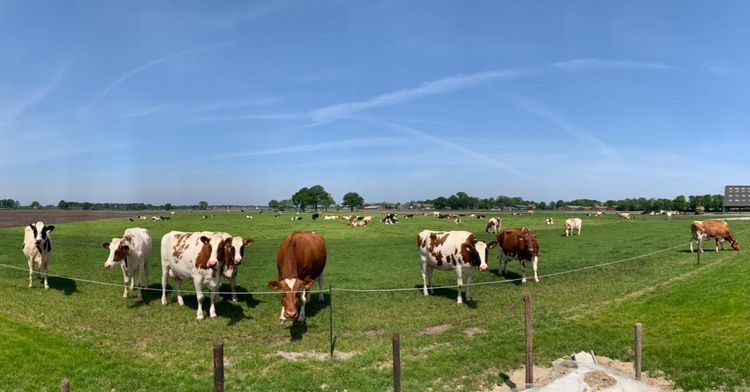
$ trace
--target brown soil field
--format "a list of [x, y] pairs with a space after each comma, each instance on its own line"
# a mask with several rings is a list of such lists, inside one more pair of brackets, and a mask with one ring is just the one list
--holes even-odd
[[123, 217], [135, 217], [139, 215], [146, 215], [148, 216], [161, 214], [164, 215], [164, 211], [157, 212], [141, 211], [101, 211], [67, 210], [0, 210], [0, 227], [11, 227], [22, 226], [42, 220], [46, 224], [55, 224], [71, 222]]

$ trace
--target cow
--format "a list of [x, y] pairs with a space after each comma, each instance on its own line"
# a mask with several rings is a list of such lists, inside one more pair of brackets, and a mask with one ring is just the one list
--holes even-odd
[[206, 215], [202, 215], [202, 219], [208, 219], [208, 216]]
[[221, 233], [207, 232], [186, 232], [172, 231], [163, 236], [161, 242], [162, 288], [162, 306], [167, 304], [166, 292], [167, 278], [175, 278], [178, 303], [181, 306], [185, 305], [180, 290], [182, 280], [192, 279], [195, 287], [198, 306], [197, 315], [197, 320], [204, 320], [202, 301], [204, 296], [203, 289], [205, 284], [211, 292], [209, 314], [211, 318], [216, 318], [215, 301], [222, 278], [221, 272], [225, 258], [223, 254], [223, 239]]
[[336, 220], [340, 218], [337, 216], [324, 216], [323, 219], [326, 220]]
[[320, 216], [321, 215], [317, 212], [313, 213], [311, 217], [313, 221], [316, 221]]
[[708, 220], [704, 221], [693, 221], [691, 225], [692, 236], [690, 243], [690, 250], [693, 254], [693, 243], [698, 242], [698, 252], [703, 252], [702, 245], [702, 241], [705, 239], [715, 239], [716, 243], [716, 252], [718, 252], [720, 243], [723, 251], [723, 242], [728, 240], [734, 250], [739, 251], [740, 249], [740, 245], [732, 233], [731, 230], [726, 222], [722, 220]]
[[539, 245], [536, 238], [536, 233], [528, 230], [527, 228], [515, 228], [501, 231], [497, 234], [497, 241], [499, 250], [499, 260], [502, 265], [501, 274], [505, 275], [508, 262], [514, 259], [518, 259], [521, 265], [522, 271], [522, 283], [526, 283], [526, 270], [525, 261], [531, 261], [535, 281], [539, 282], [537, 271], [539, 249]]
[[454, 223], [456, 224], [460, 224], [464, 221], [460, 218], [462, 217], [457, 217], [454, 219]]
[[313, 232], [293, 232], [286, 236], [279, 247], [277, 255], [277, 264], [278, 278], [266, 284], [269, 289], [282, 291], [281, 301], [282, 306], [279, 320], [282, 323], [293, 318], [302, 323], [305, 319], [305, 305], [310, 299], [309, 291], [317, 279], [320, 289], [318, 298], [321, 303], [324, 299], [323, 294], [323, 273], [326, 263], [327, 255], [325, 239], [320, 234]]
[[409, 219], [414, 217], [414, 214], [405, 214], [404, 217]]
[[398, 220], [396, 214], [393, 213], [389, 213], [382, 219], [382, 223], [387, 224], [394, 224], [398, 223]]
[[301, 216], [295, 216], [290, 218], [291, 221], [299, 221], [303, 219], [303, 217]]
[[373, 217], [371, 216], [367, 216], [363, 217], [362, 221], [371, 221]]
[[461, 290], [464, 285], [464, 275], [466, 279], [466, 300], [471, 301], [470, 289], [473, 272], [477, 268], [481, 271], [488, 271], [488, 266], [486, 262], [489, 250], [497, 247], [497, 242], [493, 241], [488, 244], [482, 241], [477, 240], [473, 234], [467, 231], [454, 231], [442, 232], [423, 230], [417, 235], [417, 243], [422, 264], [423, 294], [429, 296], [428, 287], [432, 292], [432, 274], [435, 269], [447, 271], [455, 270], [458, 289], [457, 304], [463, 304]]
[[106, 242], [102, 244], [103, 248], [109, 250], [109, 255], [104, 264], [104, 268], [111, 269], [116, 265], [120, 264], [122, 270], [124, 283], [124, 291], [122, 297], [127, 299], [128, 291], [134, 291], [137, 284], [137, 297], [138, 301], [142, 301], [142, 288], [148, 286], [149, 260], [152, 250], [152, 240], [147, 229], [139, 228], [127, 228], [121, 238], [112, 238], [111, 242]]
[[28, 261], [29, 273], [29, 288], [31, 288], [33, 281], [34, 265], [36, 265], [43, 280], [44, 289], [49, 289], [47, 273], [50, 261], [50, 255], [52, 248], [52, 242], [49, 233], [55, 229], [54, 225], [46, 225], [41, 221], [36, 222], [25, 227], [24, 233], [23, 252]]
[[219, 256], [224, 256], [223, 267], [221, 270], [223, 276], [230, 281], [231, 293], [231, 298], [232, 302], [237, 302], [238, 298], [236, 292], [237, 278], [238, 270], [244, 256], [244, 251], [246, 247], [250, 247], [254, 243], [254, 239], [244, 239], [238, 236], [233, 236], [227, 233], [218, 233], [222, 236], [222, 241], [220, 245], [223, 249], [219, 250]]
[[476, 218], [481, 220], [482, 219], [483, 219], [487, 216], [485, 215], [478, 214], [477, 216], [476, 214]]
[[253, 216], [249, 215], [246, 215], [245, 218], [246, 219], [250, 220], [253, 219]]
[[131, 217], [132, 218], [128, 218], [129, 223], [130, 222], [134, 222], [135, 220], [135, 219]]
[[494, 218], [490, 218], [484, 231], [488, 234], [497, 233], [501, 228], [502, 223], [502, 219], [500, 218], [492, 217]]
[[577, 234], [580, 236], [582, 224], [582, 220], [579, 218], [570, 218], [565, 220], [564, 227], [564, 231], [563, 236], [573, 236], [573, 230], [577, 230]]
[[597, 213], [596, 211], [595, 217], [599, 219], [600, 219], [604, 218], [605, 214], [606, 213], [602, 211], [598, 211]]
[[169, 215], [174, 215], [172, 216], [176, 215], [176, 212], [173, 211], [169, 213], [171, 214]]
[[147, 220], [147, 217], [145, 216], [140, 216], [139, 214], [138, 219], [143, 220]]
[[549, 225], [553, 225], [554, 223], [554, 221], [552, 217], [548, 217], [545, 222], [545, 224]]
[[629, 220], [631, 219], [631, 215], [628, 213], [617, 213], [617, 217], [621, 219]]
[[370, 221], [352, 221], [348, 223], [349, 226], [354, 227], [367, 227], [369, 222]]

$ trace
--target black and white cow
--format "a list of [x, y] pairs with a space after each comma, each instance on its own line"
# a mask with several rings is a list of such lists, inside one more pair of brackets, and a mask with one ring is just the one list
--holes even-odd
[[44, 288], [49, 289], [47, 273], [50, 261], [50, 255], [52, 248], [52, 242], [48, 234], [56, 228], [52, 225], [47, 226], [43, 222], [39, 222], [26, 226], [24, 233], [23, 253], [27, 257], [29, 270], [29, 288], [32, 288], [34, 268], [35, 264], [39, 270], [43, 280]]

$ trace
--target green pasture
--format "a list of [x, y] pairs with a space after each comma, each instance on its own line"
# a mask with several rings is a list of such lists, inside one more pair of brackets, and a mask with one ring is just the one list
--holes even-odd
[[[483, 390], [503, 381], [503, 374], [524, 364], [523, 294], [533, 293], [535, 317], [535, 362], [546, 367], [555, 359], [584, 349], [624, 361], [631, 361], [633, 322], [644, 323], [644, 371], [657, 372], [685, 390], [743, 390], [750, 387], [750, 263], [750, 221], [730, 221], [744, 250], [713, 252], [713, 243], [705, 243], [701, 265], [688, 251], [691, 216], [638, 218], [622, 222], [609, 215], [602, 221], [579, 214], [554, 214], [556, 225], [544, 225], [545, 215], [488, 214], [503, 217], [503, 227], [527, 227], [537, 231], [540, 245], [539, 275], [553, 274], [623, 259], [621, 263], [543, 278], [539, 283], [505, 283], [473, 287], [474, 303], [457, 305], [455, 289], [443, 289], [426, 298], [419, 290], [377, 293], [334, 292], [332, 297], [336, 358], [328, 360], [330, 295], [320, 305], [314, 295], [305, 326], [279, 325], [279, 295], [242, 295], [236, 304], [227, 297], [217, 305], [218, 318], [195, 321], [196, 297], [188, 293], [185, 308], [179, 308], [172, 292], [168, 306], [160, 305], [160, 291], [145, 292], [145, 303], [121, 298], [122, 288], [74, 280], [79, 279], [122, 284], [122, 272], [102, 268], [108, 252], [100, 246], [133, 225], [149, 229], [154, 243], [149, 287], [160, 288], [159, 239], [168, 231], [220, 230], [256, 240], [246, 252], [238, 279], [240, 292], [267, 292], [266, 283], [276, 277], [275, 253], [283, 237], [293, 230], [313, 230], [325, 236], [329, 253], [325, 282], [338, 289], [420, 288], [422, 283], [415, 235], [423, 229], [472, 231], [483, 241], [493, 238], [483, 232], [486, 222], [466, 216], [462, 225], [421, 215], [392, 226], [379, 223], [380, 212], [368, 228], [350, 228], [342, 221], [311, 221], [309, 213], [299, 222], [265, 213], [247, 221], [243, 212], [220, 213], [204, 221], [199, 213], [178, 212], [169, 222], [129, 221], [123, 218], [56, 225], [50, 273], [65, 276], [50, 278], [50, 289], [46, 292], [37, 278], [29, 290], [27, 272], [0, 267], [0, 390], [58, 391], [61, 378], [69, 377], [73, 391], [206, 391], [212, 389], [212, 343], [221, 339], [225, 344], [227, 391], [387, 391], [391, 386], [391, 334], [401, 333], [403, 391]], [[23, 228], [0, 228], [0, 264], [26, 268], [22, 251]], [[498, 276], [497, 251], [490, 252], [490, 272], [475, 274], [475, 283], [519, 278], [519, 262], [511, 263], [507, 277]], [[584, 219], [582, 236], [562, 237], [562, 221], [575, 215]], [[454, 273], [435, 271], [434, 285], [455, 285]], [[283, 357], [303, 355], [295, 361]]]

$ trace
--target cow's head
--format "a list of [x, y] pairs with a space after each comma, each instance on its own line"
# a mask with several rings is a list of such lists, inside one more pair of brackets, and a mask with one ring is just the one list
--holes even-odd
[[529, 254], [532, 261], [538, 261], [539, 245], [536, 237], [536, 233], [524, 228], [522, 234], [520, 238], [520, 243], [523, 249]]
[[200, 241], [202, 245], [196, 259], [195, 266], [202, 269], [214, 269], [219, 263], [221, 261], [219, 257], [222, 250], [222, 241], [221, 235], [217, 234], [209, 236], [201, 236]]
[[740, 251], [740, 246], [738, 242], [732, 234], [729, 234], [726, 239], [729, 241], [732, 247], [735, 251]]
[[255, 241], [251, 239], [244, 240], [240, 237], [230, 237], [223, 240], [220, 245], [219, 258], [223, 260], [223, 264], [225, 269], [225, 273], [229, 278], [234, 271], [234, 267], [240, 265], [243, 259], [245, 246], [250, 247]]
[[129, 246], [125, 244], [123, 240], [119, 238], [113, 238], [111, 243], [103, 243], [102, 245], [104, 248], [109, 250], [109, 256], [104, 265], [105, 268], [110, 269], [114, 267], [117, 264], [126, 259], [128, 255], [130, 250]]
[[38, 250], [41, 251], [45, 248], [48, 252], [52, 250], [51, 249], [51, 245], [49, 240], [48, 233], [54, 230], [56, 226], [52, 225], [47, 226], [43, 222], [39, 221], [39, 222], [30, 224], [29, 226], [33, 234], [35, 244]]
[[280, 323], [291, 319], [296, 319], [299, 313], [301, 300], [306, 302], [305, 291], [310, 290], [312, 288], [314, 281], [310, 278], [303, 280], [293, 278], [288, 279], [281, 279], [277, 281], [270, 281], [267, 286], [269, 289], [282, 291], [281, 301], [283, 308], [280, 318]]
[[477, 241], [472, 235], [462, 245], [461, 253], [465, 262], [470, 262], [471, 266], [479, 267], [479, 271], [487, 271], [488, 267], [487, 262], [489, 250], [495, 248], [498, 244], [496, 240], [489, 243], [486, 243], [482, 241]]

